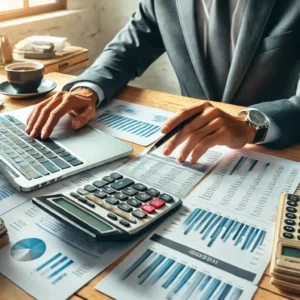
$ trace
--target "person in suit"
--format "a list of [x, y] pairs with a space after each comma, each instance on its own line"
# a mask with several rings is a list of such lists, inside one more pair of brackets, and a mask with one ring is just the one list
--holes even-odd
[[35, 137], [41, 134], [42, 139], [48, 137], [59, 120], [65, 114], [71, 112], [74, 116], [72, 123], [74, 129], [80, 128], [95, 116], [97, 107], [104, 101], [109, 101], [126, 86], [129, 81], [139, 76], [159, 57], [166, 51], [178, 78], [183, 96], [224, 102], [249, 107], [236, 116], [230, 115], [208, 103], [197, 104], [180, 111], [164, 124], [162, 132], [167, 133], [183, 121], [198, 113], [200, 115], [174, 136], [165, 146], [164, 153], [168, 155], [181, 144], [185, 142], [178, 157], [179, 162], [190, 156], [193, 163], [208, 149], [215, 145], [225, 145], [231, 148], [240, 148], [249, 143], [263, 143], [269, 146], [281, 148], [300, 140], [300, 97], [295, 95], [300, 72], [300, 0], [283, 1], [275, 0], [141, 0], [137, 10], [128, 23], [106, 47], [94, 64], [76, 79], [64, 86], [63, 91], [37, 105], [28, 119], [27, 132]]

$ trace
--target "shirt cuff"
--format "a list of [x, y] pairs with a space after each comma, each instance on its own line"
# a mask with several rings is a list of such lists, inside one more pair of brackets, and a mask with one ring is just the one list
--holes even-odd
[[103, 100], [104, 100], [105, 96], [103, 90], [97, 85], [91, 82], [86, 81], [82, 81], [82, 82], [77, 83], [69, 90], [72, 91], [77, 88], [82, 87], [90, 88], [92, 90], [97, 94], [98, 98], [97, 102], [96, 103], [96, 108], [98, 108]]
[[262, 144], [273, 142], [279, 139], [280, 139], [280, 131], [278, 127], [274, 122], [273, 120], [269, 118], [265, 115], [266, 118], [268, 122], [268, 129], [267, 134], [263, 142], [259, 143]]

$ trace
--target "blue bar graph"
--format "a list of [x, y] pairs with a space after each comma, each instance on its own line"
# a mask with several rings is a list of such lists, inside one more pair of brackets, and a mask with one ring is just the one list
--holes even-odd
[[53, 285], [57, 284], [59, 282], [68, 275], [65, 273], [64, 273], [58, 277], [53, 281], [52, 282]]
[[147, 249], [122, 275], [122, 280], [135, 279], [140, 286], [147, 286], [157, 290], [161, 289], [165, 291], [166, 295], [166, 299], [172, 300], [170, 299], [178, 298], [187, 300], [190, 299], [199, 299], [203, 300], [214, 299], [219, 300], [223, 299], [238, 300], [244, 291], [209, 275], [194, 268], [179, 262], [177, 262], [173, 259], [162, 254], [157, 253], [151, 249]]
[[199, 208], [195, 208], [184, 221], [184, 235], [188, 235], [192, 232], [196, 232], [199, 233], [199, 238], [204, 241], [207, 241], [207, 246], [212, 247], [217, 240], [227, 243], [231, 242], [235, 247], [239, 247], [241, 250], [246, 251], [254, 252], [258, 247], [262, 245], [266, 236], [266, 231], [248, 225], [214, 213]]
[[34, 270], [39, 271], [40, 271], [50, 264], [62, 255], [61, 253], [58, 253], [52, 257], [40, 266]]
[[7, 184], [8, 185], [4, 185], [0, 186], [0, 201], [5, 199], [15, 194], [16, 192], [14, 188]]
[[59, 273], [63, 271], [70, 266], [70, 265], [74, 263], [74, 261], [73, 260], [69, 260], [69, 261], [59, 268], [49, 275], [47, 278], [50, 279], [54, 277], [59, 274]]
[[[250, 172], [254, 169], [258, 162], [258, 160], [257, 160], [242, 156], [238, 161], [233, 167], [229, 175], [232, 175], [240, 170], [242, 170], [242, 172]], [[271, 163], [264, 163], [263, 166], [264, 171], [270, 164]]]
[[142, 137], [147, 138], [160, 131], [160, 126], [155, 125], [145, 122], [133, 119], [128, 117], [120, 116], [115, 114], [110, 111], [107, 111], [102, 114], [96, 119], [96, 122], [99, 123], [103, 124], [105, 127], [117, 130], [122, 131], [138, 136]]
[[58, 283], [67, 276], [66, 269], [74, 263], [74, 261], [70, 259], [65, 255], [59, 252], [51, 257], [39, 266], [33, 270], [32, 275], [37, 275], [42, 277], [46, 280], [51, 280], [51, 283], [54, 285]]

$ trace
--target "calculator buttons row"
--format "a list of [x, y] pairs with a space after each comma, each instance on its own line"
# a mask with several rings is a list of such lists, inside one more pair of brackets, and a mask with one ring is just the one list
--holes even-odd
[[122, 226], [129, 227], [130, 223], [135, 224], [140, 220], [147, 218], [148, 214], [154, 214], [158, 210], [164, 207], [168, 203], [174, 201], [173, 197], [165, 193], [161, 194], [156, 188], [149, 188], [145, 185], [141, 183], [135, 183], [131, 178], [124, 178], [121, 174], [114, 172], [108, 176], [104, 176], [101, 180], [95, 180], [92, 184], [88, 184], [81, 188], [77, 188], [77, 193], [71, 191], [70, 195], [85, 204], [95, 209], [95, 204], [103, 208], [108, 211], [107, 217], [115, 221], [119, 221]]

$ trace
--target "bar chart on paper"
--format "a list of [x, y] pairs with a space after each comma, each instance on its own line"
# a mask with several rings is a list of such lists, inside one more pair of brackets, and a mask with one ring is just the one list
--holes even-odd
[[15, 194], [16, 192], [16, 190], [14, 188], [7, 184], [0, 186], [0, 201], [5, 199]]
[[144, 106], [130, 103], [118, 100], [114, 100], [109, 106], [96, 117], [90, 124], [94, 127], [114, 136], [126, 140], [146, 146], [153, 142], [161, 136], [160, 129], [162, 125], [172, 114], [172, 113], [165, 111]]
[[68, 274], [67, 272], [69, 267], [75, 262], [67, 257], [69, 256], [63, 255], [63, 254], [59, 252], [48, 259], [46, 260], [31, 272], [31, 275], [36, 276], [42, 277], [45, 280], [49, 281], [53, 285], [55, 285], [62, 281]]
[[[245, 286], [240, 285], [241, 281], [237, 278], [233, 281], [235, 277], [227, 276], [225, 279], [220, 272], [213, 272], [212, 269], [205, 267], [201, 264], [189, 259], [185, 260], [182, 256], [175, 256], [174, 253], [167, 255], [163, 252], [147, 248], [134, 259], [122, 264], [115, 272], [115, 276], [121, 278], [115, 283], [118, 287], [117, 292], [112, 289], [112, 281], [109, 281], [109, 277], [101, 283], [101, 281], [97, 289], [117, 299], [121, 293], [128, 295], [128, 299], [140, 299], [139, 297], [146, 299], [164, 299], [173, 300], [178, 299], [183, 300], [194, 299], [209, 300], [207, 299], [226, 300], [250, 299], [251, 295], [250, 290], [245, 291]], [[135, 287], [129, 290], [128, 286]]]
[[[223, 261], [233, 266], [239, 266], [245, 272], [251, 273], [251, 276], [245, 277], [239, 276], [255, 284], [259, 281], [260, 277], [263, 273], [270, 259], [271, 248], [272, 230], [261, 222], [252, 223], [249, 219], [237, 214], [233, 217], [229, 212], [225, 210], [221, 213], [211, 205], [210, 209], [206, 206], [201, 207], [188, 206], [185, 204], [172, 220], [168, 221], [160, 231], [160, 235], [167, 235], [172, 239], [180, 239], [181, 243], [195, 249], [201, 249], [201, 252], [212, 257]], [[227, 272], [232, 272], [228, 267]]]
[[[252, 159], [247, 157], [241, 156], [237, 163], [235, 164], [230, 173], [230, 176], [238, 172], [251, 172], [255, 167], [259, 161], [255, 159]], [[263, 163], [262, 168], [264, 170], [266, 170], [270, 165], [270, 163], [266, 162], [268, 163]]]
[[263, 245], [266, 235], [266, 231], [226, 217], [198, 208], [195, 208], [184, 221], [184, 228], [183, 235], [190, 235], [197, 234], [199, 238], [206, 243], [207, 247], [219, 246], [220, 243], [229, 244], [234, 247], [236, 247], [243, 251], [247, 251], [254, 252], [259, 247]]
[[186, 265], [184, 263], [178, 262], [154, 251], [147, 249], [125, 272], [121, 279], [126, 280], [129, 276], [133, 276], [137, 281], [138, 285], [150, 286], [163, 289], [167, 292], [166, 299], [191, 299], [195, 298], [200, 299], [239, 299], [243, 291], [239, 288], [235, 288], [231, 285], [223, 282], [222, 281]]

